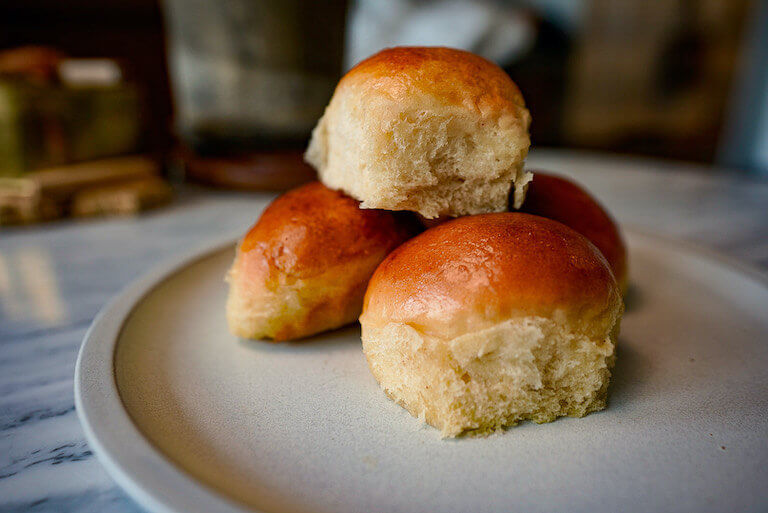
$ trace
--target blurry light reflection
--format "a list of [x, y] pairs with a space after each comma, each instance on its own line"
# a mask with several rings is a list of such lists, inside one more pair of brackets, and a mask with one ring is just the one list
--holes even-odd
[[15, 321], [32, 320], [48, 325], [59, 322], [66, 318], [67, 314], [50, 255], [40, 248], [25, 248], [18, 250], [6, 250], [0, 253], [0, 308], [2, 312], [0, 319], [4, 318]]

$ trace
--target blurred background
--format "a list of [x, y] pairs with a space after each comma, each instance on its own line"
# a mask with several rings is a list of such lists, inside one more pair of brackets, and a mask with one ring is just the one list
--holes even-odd
[[26, 223], [60, 217], [129, 214], [170, 202], [169, 179], [229, 188], [281, 190], [312, 178], [312, 170], [302, 162], [301, 153], [339, 78], [352, 64], [384, 47], [399, 45], [444, 45], [472, 50], [498, 63], [519, 84], [533, 117], [532, 147], [564, 147], [708, 163], [743, 174], [768, 175], [768, 0], [483, 0], [362, 0], [313, 2], [293, 0], [26, 0], [0, 2], [0, 224]]

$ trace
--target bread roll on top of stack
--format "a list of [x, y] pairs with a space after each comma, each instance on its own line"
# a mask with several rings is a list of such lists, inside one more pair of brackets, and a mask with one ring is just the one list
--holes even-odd
[[315, 130], [305, 157], [317, 169], [320, 181], [288, 193], [274, 201], [240, 244], [229, 277], [228, 321], [233, 334], [249, 338], [296, 339], [341, 326], [360, 316], [363, 350], [373, 374], [388, 396], [450, 437], [467, 432], [486, 433], [524, 420], [549, 421], [561, 415], [579, 416], [604, 407], [623, 306], [619, 281], [625, 283], [626, 256], [619, 232], [608, 214], [584, 191], [570, 182], [533, 181], [537, 189], [530, 202], [525, 197], [532, 175], [522, 168], [529, 146], [530, 117], [518, 88], [498, 66], [476, 55], [455, 49], [403, 47], [384, 50], [358, 64], [343, 77]]
[[522, 170], [530, 143], [528, 130], [531, 119], [519, 90], [506, 73], [495, 64], [468, 52], [446, 48], [400, 48], [385, 49], [358, 64], [341, 79], [325, 112], [314, 131], [306, 156], [307, 161], [317, 169], [322, 182], [359, 200], [363, 208], [414, 211], [429, 219], [444, 215], [455, 216], [506, 211], [511, 188], [514, 207], [520, 207], [530, 175]]

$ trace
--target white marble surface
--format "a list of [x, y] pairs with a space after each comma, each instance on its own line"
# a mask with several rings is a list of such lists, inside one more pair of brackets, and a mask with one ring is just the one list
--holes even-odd
[[[216, 192], [189, 188], [182, 190], [174, 206], [137, 218], [62, 223], [0, 231], [0, 512], [19, 511], [136, 512], [140, 510], [103, 471], [86, 444], [74, 410], [72, 380], [77, 351], [84, 334], [97, 312], [114, 294], [159, 261], [224, 238], [241, 234], [253, 221], [271, 196]], [[744, 262], [768, 271], [768, 182], [700, 167], [585, 154], [539, 151], [530, 156], [529, 166], [573, 175], [594, 192], [622, 223], [716, 249]]]

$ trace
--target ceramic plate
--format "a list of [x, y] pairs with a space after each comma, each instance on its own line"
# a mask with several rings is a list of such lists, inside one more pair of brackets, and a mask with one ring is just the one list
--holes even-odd
[[224, 315], [226, 286], [222, 279], [234, 255], [234, 242], [162, 266], [126, 290], [97, 317], [82, 346], [76, 373], [76, 404], [89, 442], [110, 474], [144, 507], [153, 512], [403, 512], [568, 511], [572, 512], [661, 511], [764, 511], [768, 501], [768, 287], [765, 277], [699, 250], [629, 230], [631, 288], [607, 410], [579, 419], [562, 419], [544, 426], [527, 423], [487, 438], [441, 439], [437, 430], [423, 425], [385, 397], [367, 368], [356, 326], [295, 343], [274, 344], [238, 340], [227, 333]]

